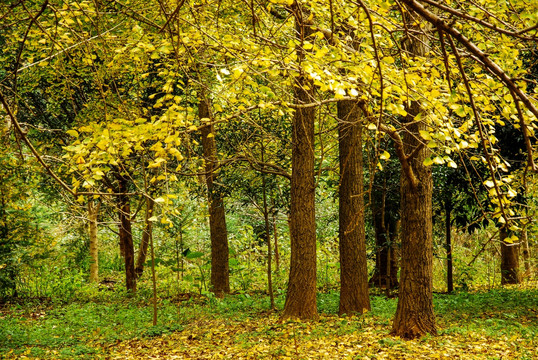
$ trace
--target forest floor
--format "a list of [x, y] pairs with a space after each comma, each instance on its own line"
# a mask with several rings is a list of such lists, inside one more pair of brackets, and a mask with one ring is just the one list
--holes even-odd
[[[337, 316], [338, 294], [333, 292], [318, 295], [318, 305], [321, 315], [318, 322], [279, 321], [279, 312], [269, 310], [267, 296], [259, 294], [235, 294], [222, 299], [192, 297], [187, 301], [176, 302], [171, 299], [159, 300], [158, 326], [151, 326], [152, 310], [150, 301], [141, 295], [130, 299], [121, 296], [66, 303], [57, 303], [49, 299], [35, 299], [22, 302], [11, 301], [0, 305], [0, 358], [9, 359], [282, 359], [538, 359], [538, 288], [516, 288], [434, 295], [434, 302], [439, 330], [437, 335], [429, 335], [417, 340], [408, 341], [389, 335], [391, 321], [398, 299], [388, 299], [380, 295], [372, 296], [372, 311], [360, 316], [343, 318]], [[284, 295], [278, 295], [277, 308], [283, 307]]]

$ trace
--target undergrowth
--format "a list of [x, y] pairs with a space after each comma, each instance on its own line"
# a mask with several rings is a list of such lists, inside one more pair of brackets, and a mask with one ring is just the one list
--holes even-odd
[[[268, 297], [262, 292], [233, 294], [220, 300], [212, 296], [188, 295], [178, 298], [160, 299], [158, 305], [158, 325], [153, 327], [151, 302], [146, 293], [129, 297], [120, 292], [110, 291], [97, 297], [82, 299], [68, 303], [48, 298], [20, 299], [4, 299], [0, 309], [0, 356], [7, 358], [90, 358], [107, 357], [121, 349], [123, 343], [160, 341], [167, 337], [181, 336], [200, 327], [203, 322], [217, 326], [238, 328], [234, 345], [240, 349], [248, 349], [256, 343], [257, 336], [270, 344], [281, 343], [289, 325], [278, 323], [278, 311], [270, 310]], [[488, 291], [460, 292], [453, 294], [435, 294], [434, 303], [439, 329], [438, 336], [426, 336], [416, 344], [428, 344], [432, 348], [448, 342], [452, 344], [460, 342], [462, 348], [476, 349], [476, 343], [497, 339], [497, 343], [514, 344], [509, 346], [511, 356], [531, 359], [536, 355], [538, 328], [538, 289], [510, 288], [496, 288]], [[398, 349], [402, 351], [414, 344], [389, 336], [391, 321], [396, 309], [397, 299], [378, 294], [371, 296], [372, 311], [357, 317], [338, 318], [338, 292], [331, 291], [318, 294], [318, 308], [322, 318], [316, 323], [293, 322], [293, 327], [302, 331], [301, 341], [319, 342], [328, 337], [356, 339], [365, 334], [375, 337], [375, 349]], [[268, 344], [267, 353], [277, 357], [295, 351], [283, 345], [280, 350]], [[277, 309], [282, 309], [286, 295], [282, 293], [276, 296]], [[483, 358], [476, 354], [467, 358]]]

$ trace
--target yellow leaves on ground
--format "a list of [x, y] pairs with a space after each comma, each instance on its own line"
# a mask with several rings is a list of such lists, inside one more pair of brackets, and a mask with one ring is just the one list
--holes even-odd
[[467, 332], [465, 336], [455, 333], [408, 341], [388, 335], [389, 329], [387, 324], [378, 322], [375, 318], [369, 317], [344, 320], [335, 316], [322, 316], [319, 322], [303, 322], [291, 321], [279, 324], [277, 316], [273, 316], [242, 320], [216, 319], [201, 319], [185, 326], [185, 330], [153, 339], [136, 339], [105, 346], [106, 358], [113, 359], [309, 359], [490, 359], [494, 358], [515, 359], [520, 357], [519, 349], [528, 347], [527, 340], [503, 337], [492, 337], [477, 333]]

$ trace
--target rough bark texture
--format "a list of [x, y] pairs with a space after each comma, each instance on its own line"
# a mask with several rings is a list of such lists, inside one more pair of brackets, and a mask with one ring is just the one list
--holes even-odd
[[[425, 334], [436, 332], [435, 319], [433, 308], [433, 287], [432, 276], [433, 266], [432, 211], [432, 185], [431, 168], [423, 166], [423, 162], [427, 155], [427, 150], [425, 146], [410, 163], [418, 180], [416, 188], [411, 185], [409, 179], [402, 173], [401, 178], [402, 231], [401, 236], [402, 246], [399, 297], [396, 315], [394, 320], [392, 333], [404, 338], [415, 338]], [[411, 153], [418, 144], [418, 130], [423, 128], [423, 124], [418, 123], [407, 126], [407, 132], [404, 136], [404, 146], [407, 153]]]
[[519, 244], [513, 243], [509, 243], [505, 240], [508, 238], [508, 233], [505, 227], [500, 229], [501, 253], [501, 285], [510, 284], [515, 284], [519, 283], [520, 279], [519, 274]]
[[[282, 318], [318, 319], [316, 296], [316, 239], [315, 206], [314, 151], [314, 131], [315, 111], [314, 107], [296, 109], [292, 122], [292, 170], [290, 208], [290, 231], [291, 255], [289, 279], [286, 299]], [[312, 103], [314, 85], [304, 74], [300, 74], [295, 80], [294, 93], [296, 103]], [[304, 23], [309, 15], [302, 12], [301, 8], [295, 3], [294, 10], [297, 33], [300, 41], [313, 33], [312, 29]], [[297, 48], [299, 58], [303, 57], [303, 49]]]
[[[402, 246], [399, 296], [396, 314], [393, 324], [392, 334], [409, 339], [419, 337], [427, 333], [436, 333], [435, 318], [433, 307], [433, 251], [432, 198], [433, 186], [431, 168], [424, 166], [423, 162], [428, 156], [428, 148], [421, 143], [419, 130], [427, 130], [425, 125], [421, 122], [414, 122], [414, 117], [422, 111], [419, 102], [413, 101], [407, 110], [406, 123], [403, 139], [403, 149], [405, 154], [417, 154], [412, 158], [408, 159], [408, 163], [417, 181], [415, 185], [402, 165], [401, 184], [401, 219], [402, 229], [401, 236]], [[403, 48], [412, 55], [423, 56], [428, 52], [428, 40], [426, 35], [427, 27], [420, 27], [421, 21], [415, 13], [405, 13], [409, 33], [403, 44]]]
[[[124, 259], [126, 279], [126, 287], [128, 291], [136, 292], [136, 276], [134, 266], [134, 249], [131, 225], [130, 203], [128, 195], [118, 195], [119, 219], [119, 227], [120, 247], [122, 247], [124, 251]], [[128, 189], [127, 185], [128, 181], [124, 176], [120, 175], [118, 178], [119, 184], [119, 192], [122, 194], [126, 193]]]
[[206, 181], [208, 196], [211, 245], [211, 287], [213, 292], [219, 297], [230, 292], [229, 277], [229, 253], [226, 222], [224, 204], [222, 195], [217, 188], [215, 184], [216, 175], [215, 170], [218, 164], [216, 145], [214, 135], [214, 128], [211, 115], [209, 100], [202, 97], [198, 109], [200, 119], [209, 119], [208, 123], [201, 125], [206, 125], [201, 130], [203, 153], [205, 161]]
[[90, 250], [89, 248], [90, 256], [90, 282], [97, 283], [99, 282], [98, 246], [97, 225], [97, 219], [100, 207], [100, 203], [94, 204], [94, 201], [88, 201], [89, 230]]
[[149, 220], [152, 216], [154, 207], [154, 203], [153, 199], [147, 198], [146, 201], [146, 212], [144, 222], [145, 220], [144, 228], [141, 241], [137, 259], [135, 269], [136, 276], [139, 278], [142, 276], [147, 256], [148, 245], [149, 245], [152, 232], [152, 227], [153, 223]]
[[339, 308], [339, 315], [346, 314], [350, 315], [370, 310], [370, 304], [368, 292], [368, 278], [366, 258], [364, 219], [362, 146], [362, 134], [361, 113], [355, 100], [338, 101], [337, 108], [339, 139], [340, 182], [339, 191], [339, 238], [340, 260], [340, 276], [341, 284]]

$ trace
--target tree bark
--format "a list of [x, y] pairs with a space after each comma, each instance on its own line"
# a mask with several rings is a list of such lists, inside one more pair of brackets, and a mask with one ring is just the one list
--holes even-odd
[[88, 203], [89, 229], [90, 250], [89, 248], [90, 255], [90, 282], [95, 283], [99, 283], [99, 272], [98, 251], [99, 247], [98, 244], [97, 219], [100, 207], [100, 202], [95, 204], [91, 199]]
[[211, 290], [219, 297], [230, 292], [229, 277], [229, 252], [223, 196], [215, 184], [216, 172], [215, 168], [218, 166], [217, 152], [215, 140], [215, 131], [210, 110], [210, 103], [207, 98], [202, 97], [199, 104], [198, 110], [200, 119], [206, 119], [207, 123], [202, 125], [208, 125], [201, 128], [203, 154], [205, 162], [206, 180], [208, 199], [211, 246]]
[[445, 225], [446, 245], [447, 267], [447, 292], [451, 294], [454, 290], [453, 285], [453, 259], [452, 254], [451, 231], [451, 218], [452, 204], [450, 199], [445, 200]]
[[[428, 148], [421, 143], [419, 130], [428, 130], [423, 122], [414, 122], [414, 117], [422, 111], [420, 104], [413, 100], [407, 110], [408, 114], [405, 118], [405, 130], [403, 138], [403, 151], [407, 159], [407, 164], [402, 164], [401, 183], [401, 217], [402, 230], [401, 235], [402, 247], [400, 285], [397, 309], [393, 325], [392, 334], [409, 339], [416, 338], [428, 333], [436, 333], [435, 317], [433, 309], [433, 244], [432, 201], [433, 184], [431, 169], [423, 164], [429, 153]], [[414, 33], [414, 37], [407, 36], [402, 45], [404, 49], [414, 56], [425, 56], [428, 51], [427, 27], [421, 28], [421, 21], [416, 13], [405, 13], [409, 33]], [[411, 159], [406, 154], [415, 154]], [[414, 178], [408, 175], [414, 173]]]
[[150, 198], [146, 198], [146, 211], [144, 221], [144, 229], [142, 235], [142, 237], [135, 268], [136, 277], [139, 278], [142, 276], [147, 256], [148, 245], [149, 245], [152, 232], [152, 227], [153, 223], [149, 220], [153, 215], [153, 211], [155, 202]]
[[[286, 299], [282, 318], [317, 319], [316, 287], [317, 281], [316, 244], [315, 203], [314, 153], [314, 133], [315, 111], [314, 107], [296, 109], [292, 121], [292, 168], [290, 210], [290, 232], [291, 254], [289, 279]], [[296, 103], [309, 103], [313, 101], [314, 84], [302, 71], [294, 80], [294, 94]], [[313, 30], [305, 23], [309, 15], [295, 2], [293, 8], [298, 39], [301, 42], [312, 34]], [[304, 57], [304, 50], [299, 44], [297, 50], [299, 60]]]
[[339, 308], [339, 314], [351, 315], [370, 310], [370, 302], [368, 294], [368, 279], [366, 253], [364, 219], [363, 180], [362, 143], [362, 133], [361, 114], [357, 102], [352, 100], [338, 101], [337, 108], [339, 143], [340, 181], [339, 190], [339, 238], [340, 260], [340, 276], [341, 284]]
[[128, 195], [125, 195], [128, 189], [128, 180], [122, 175], [118, 175], [119, 187], [119, 193], [122, 194], [118, 196], [119, 220], [119, 226], [120, 248], [123, 248], [126, 279], [126, 289], [134, 293], [136, 291], [136, 277], [134, 265], [134, 249], [131, 225], [130, 203]]
[[517, 284], [520, 282], [519, 269], [519, 244], [515, 243], [510, 243], [506, 241], [509, 235], [507, 230], [504, 226], [500, 230], [501, 252], [501, 285], [510, 284]]
[[[405, 338], [416, 338], [428, 333], [436, 333], [435, 320], [433, 309], [433, 247], [432, 224], [432, 193], [433, 187], [430, 167], [423, 166], [423, 162], [427, 155], [427, 147], [425, 147], [409, 162], [418, 181], [418, 185], [414, 188], [405, 173], [401, 175], [402, 237], [402, 248], [400, 282], [398, 305], [393, 325], [392, 334]], [[407, 126], [407, 131], [404, 137], [404, 147], [409, 154], [418, 146], [419, 130], [426, 128], [423, 124], [417, 123]]]

